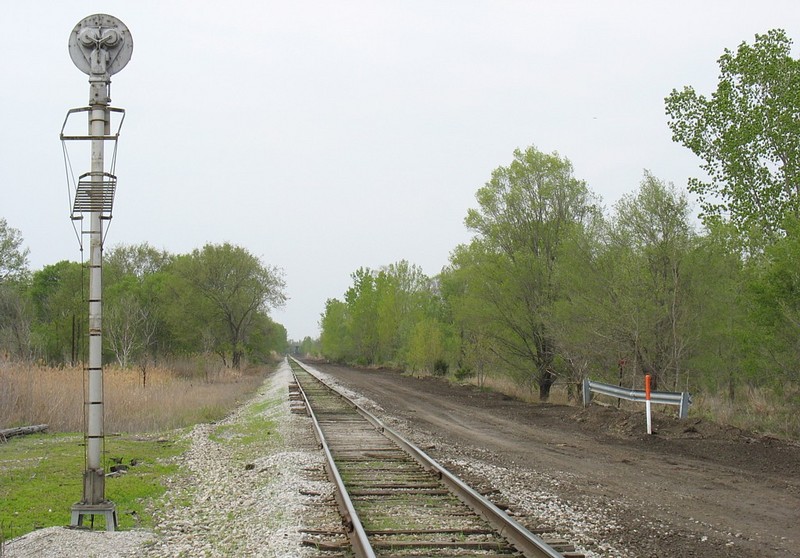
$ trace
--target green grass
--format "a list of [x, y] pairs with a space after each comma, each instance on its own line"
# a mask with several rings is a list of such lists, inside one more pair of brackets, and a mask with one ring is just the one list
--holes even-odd
[[[66, 525], [70, 524], [70, 507], [81, 499], [84, 464], [83, 437], [79, 434], [45, 434], [13, 438], [0, 447], [0, 540], [7, 540], [44, 527]], [[105, 496], [116, 504], [120, 530], [141, 526], [151, 528], [151, 514], [147, 507], [166, 491], [161, 478], [177, 471], [177, 465], [167, 459], [185, 451], [185, 444], [152, 436], [146, 437], [121, 436], [106, 439], [106, 457], [121, 459], [124, 464], [129, 466], [128, 472], [118, 477], [106, 477]], [[132, 460], [136, 460], [136, 466], [130, 466]], [[107, 471], [111, 463], [104, 464]]]
[[282, 441], [281, 437], [277, 430], [277, 420], [270, 418], [270, 410], [282, 404], [283, 398], [274, 398], [250, 404], [243, 412], [242, 419], [232, 424], [218, 425], [209, 438], [219, 443], [237, 446], [237, 457], [244, 459], [250, 459], [263, 453], [263, 449], [272, 444]]

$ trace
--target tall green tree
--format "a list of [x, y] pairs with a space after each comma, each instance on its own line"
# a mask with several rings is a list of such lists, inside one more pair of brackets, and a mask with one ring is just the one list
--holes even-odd
[[708, 180], [690, 179], [689, 189], [700, 197], [704, 218], [707, 223], [716, 220], [729, 220], [739, 232], [758, 248], [781, 235], [785, 217], [800, 217], [800, 61], [791, 57], [792, 42], [783, 30], [777, 29], [755, 37], [753, 45], [743, 42], [735, 52], [726, 49], [719, 59], [720, 74], [718, 87], [710, 97], [699, 94], [691, 87], [673, 91], [666, 99], [666, 110], [674, 140], [689, 148], [703, 160], [701, 167], [708, 175]]
[[433, 295], [431, 289], [431, 281], [423, 272], [421, 268], [405, 260], [401, 260], [380, 270], [376, 277], [379, 355], [382, 361], [400, 363], [404, 360], [410, 337], [417, 324], [424, 320], [430, 309], [429, 301]]
[[326, 300], [325, 308], [320, 320], [320, 348], [323, 356], [335, 362], [347, 362], [355, 358], [350, 331], [350, 318], [347, 304], [335, 298]]
[[162, 282], [153, 278], [165, 272], [174, 258], [170, 253], [157, 250], [148, 244], [144, 243], [136, 245], [118, 245], [111, 249], [104, 256], [104, 310], [103, 314], [104, 342], [123, 369], [136, 360], [141, 365], [147, 365], [142, 361], [154, 357], [156, 345], [169, 348], [169, 341], [164, 338], [165, 330], [162, 318], [162, 306], [159, 300], [160, 294], [157, 290]]
[[646, 171], [640, 187], [636, 194], [624, 196], [616, 205], [614, 220], [609, 240], [611, 249], [618, 255], [627, 253], [623, 260], [627, 264], [615, 294], [619, 306], [626, 308], [625, 318], [617, 327], [625, 331], [628, 357], [634, 368], [652, 376], [655, 386], [664, 384], [676, 390], [685, 371], [685, 364], [691, 344], [690, 323], [694, 316], [691, 294], [692, 269], [687, 264], [695, 236], [690, 224], [690, 213], [687, 197]]
[[141, 280], [148, 276], [163, 270], [172, 262], [175, 257], [164, 250], [158, 250], [146, 242], [141, 244], [131, 245], [117, 245], [110, 249], [104, 256], [104, 265], [106, 270], [113, 270], [121, 276], [132, 276]]
[[204, 307], [210, 314], [206, 315], [206, 320], [210, 327], [205, 330], [207, 346], [222, 355], [231, 354], [231, 366], [239, 369], [250, 336], [261, 315], [284, 304], [286, 297], [282, 271], [278, 268], [264, 265], [260, 260], [244, 248], [225, 243], [221, 245], [208, 244], [201, 249], [195, 249], [190, 255], [177, 258], [174, 264], [174, 272], [206, 303]]
[[369, 268], [360, 268], [352, 274], [353, 284], [346, 292], [344, 296], [347, 307], [349, 320], [348, 326], [349, 343], [358, 362], [362, 364], [372, 364], [377, 362], [379, 347], [376, 277]]
[[0, 283], [22, 279], [28, 272], [28, 259], [29, 249], [22, 247], [23, 240], [19, 230], [9, 226], [5, 218], [0, 217]]
[[31, 334], [31, 312], [24, 293], [29, 276], [27, 256], [29, 251], [21, 245], [23, 241], [20, 231], [9, 226], [4, 218], [0, 218], [0, 355], [14, 355], [18, 358], [28, 358], [32, 355]]
[[32, 326], [33, 343], [43, 358], [52, 363], [73, 363], [82, 357], [86, 338], [86, 321], [88, 314], [88, 307], [84, 295], [87, 289], [88, 276], [78, 262], [62, 261], [55, 264], [48, 265], [33, 273], [30, 287], [28, 291], [34, 315], [34, 322]]
[[361, 267], [351, 275], [353, 283], [345, 292], [344, 301], [328, 299], [321, 321], [321, 351], [326, 357], [337, 361], [370, 364], [412, 365], [416, 369], [427, 368], [435, 361], [427, 357], [433, 352], [425, 349], [425, 356], [420, 356], [422, 345], [420, 341], [423, 329], [429, 333], [436, 329], [433, 336], [439, 340], [436, 357], [444, 359], [449, 332], [447, 327], [440, 323], [442, 302], [432, 280], [417, 266], [403, 260], [376, 271]]
[[738, 234], [731, 225], [720, 223], [708, 229], [704, 235], [698, 236], [694, 248], [688, 257], [687, 266], [693, 270], [692, 277], [691, 310], [696, 315], [691, 324], [692, 335], [695, 347], [689, 356], [687, 367], [694, 371], [696, 377], [690, 378], [690, 390], [700, 389], [712, 393], [726, 393], [730, 401], [734, 401], [738, 385], [744, 381], [750, 382], [765, 371], [764, 360], [759, 355], [771, 336], [764, 327], [753, 320], [750, 286], [752, 279], [738, 246]]
[[454, 252], [453, 267], [461, 270], [469, 297], [476, 299], [468, 305], [481, 314], [483, 323], [489, 324], [484, 333], [492, 335], [498, 357], [538, 389], [541, 400], [547, 400], [556, 377], [557, 342], [548, 327], [548, 319], [554, 304], [563, 294], [555, 279], [564, 243], [582, 232], [583, 227], [597, 212], [595, 201], [584, 182], [573, 177], [572, 163], [556, 154], [546, 154], [530, 146], [526, 151], [516, 150], [511, 165], [495, 169], [489, 182], [476, 193], [479, 208], [469, 210], [465, 223], [476, 235], [470, 246], [460, 247]]
[[751, 266], [752, 274], [749, 289], [753, 301], [751, 329], [766, 328], [768, 335], [762, 338], [764, 342], [757, 354], [768, 364], [763, 369], [760, 383], [775, 382], [779, 380], [796, 382], [800, 381], [800, 266], [800, 220], [791, 219], [786, 221], [786, 236], [768, 247], [764, 258], [759, 261], [759, 266]]

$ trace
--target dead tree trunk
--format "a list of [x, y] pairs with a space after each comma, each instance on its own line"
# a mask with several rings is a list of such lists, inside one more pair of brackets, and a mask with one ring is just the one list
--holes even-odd
[[7, 439], [15, 436], [26, 435], [44, 431], [48, 428], [48, 424], [41, 424], [30, 426], [13, 428], [0, 430], [0, 441], [4, 441]]

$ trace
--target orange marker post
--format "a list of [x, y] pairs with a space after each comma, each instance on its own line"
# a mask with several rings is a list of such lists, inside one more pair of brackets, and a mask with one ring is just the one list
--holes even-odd
[[645, 388], [646, 410], [647, 432], [650, 436], [652, 434], [651, 411], [651, 377], [649, 374], [645, 376]]

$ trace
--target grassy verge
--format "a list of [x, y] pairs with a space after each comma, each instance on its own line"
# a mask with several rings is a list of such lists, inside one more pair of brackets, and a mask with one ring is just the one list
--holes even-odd
[[281, 397], [270, 400], [264, 400], [257, 403], [252, 403], [243, 410], [240, 419], [236, 422], [217, 426], [211, 435], [211, 439], [217, 442], [235, 447], [238, 458], [245, 460], [251, 459], [263, 453], [266, 446], [278, 444], [283, 440], [277, 430], [277, 419], [271, 416], [275, 409], [279, 407], [282, 402]]
[[[6, 540], [40, 528], [70, 524], [70, 507], [82, 498], [82, 476], [84, 468], [84, 452], [82, 435], [76, 434], [52, 434], [13, 438], [0, 446], [0, 470], [4, 471], [0, 479], [0, 540]], [[151, 515], [146, 508], [166, 490], [162, 478], [177, 471], [177, 466], [170, 458], [184, 451], [186, 446], [174, 438], [168, 439], [156, 436], [119, 436], [106, 440], [106, 453], [110, 465], [120, 460], [129, 470], [117, 477], [106, 477], [106, 496], [116, 504], [120, 528], [150, 527]]]

